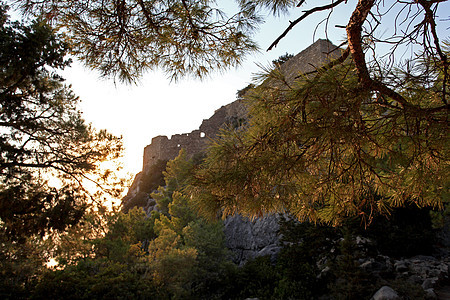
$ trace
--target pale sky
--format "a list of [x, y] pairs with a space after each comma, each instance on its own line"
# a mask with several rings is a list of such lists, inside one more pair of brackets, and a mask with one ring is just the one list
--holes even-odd
[[[288, 21], [298, 18], [304, 10], [296, 9], [290, 16], [279, 18], [269, 17], [255, 38], [261, 47], [261, 52], [247, 58], [244, 64], [238, 68], [201, 80], [183, 79], [177, 82], [170, 82], [162, 72], [152, 71], [145, 75], [137, 86], [126, 85], [100, 78], [96, 72], [88, 70], [77, 62], [73, 63], [72, 68], [66, 70], [63, 75], [72, 86], [74, 91], [82, 100], [80, 108], [86, 120], [94, 125], [97, 129], [106, 129], [114, 134], [123, 136], [125, 149], [124, 166], [127, 171], [134, 174], [142, 169], [143, 148], [150, 143], [152, 138], [159, 135], [171, 136], [172, 134], [187, 133], [198, 128], [203, 120], [211, 117], [215, 110], [235, 100], [237, 91], [251, 82], [252, 74], [259, 70], [255, 63], [267, 65], [273, 60], [286, 53], [296, 54], [320, 38], [328, 38], [336, 45], [340, 44], [345, 34], [345, 29], [335, 28], [335, 25], [346, 25], [349, 15], [354, 8], [356, 1], [349, 1], [340, 11], [333, 13], [334, 17], [328, 25], [328, 37], [325, 33], [325, 21], [314, 33], [315, 25], [327, 16], [324, 14], [318, 15], [299, 24], [279, 45], [276, 49], [269, 52], [264, 51], [270, 44], [288, 25]], [[443, 29], [443, 39], [449, 40], [449, 27]], [[441, 12], [450, 11], [448, 0], [445, 4], [448, 9], [440, 9]]]

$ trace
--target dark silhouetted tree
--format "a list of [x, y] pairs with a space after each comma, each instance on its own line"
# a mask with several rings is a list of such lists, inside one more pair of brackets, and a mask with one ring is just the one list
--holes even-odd
[[[67, 43], [44, 22], [37, 20], [28, 25], [8, 21], [7, 9], [3, 4], [0, 9], [0, 122], [0, 226], [2, 233], [17, 238], [38, 233], [43, 235], [50, 230], [62, 231], [68, 226], [78, 222], [86, 209], [99, 199], [94, 193], [96, 189], [117, 196], [119, 191], [114, 184], [106, 184], [114, 174], [111, 170], [103, 171], [100, 165], [102, 161], [119, 157], [122, 145], [121, 140], [105, 131], [96, 131], [84, 121], [76, 107], [79, 100], [56, 72], [68, 66], [70, 61], [64, 58], [69, 49]], [[87, 183], [96, 185], [91, 192], [85, 187]]]

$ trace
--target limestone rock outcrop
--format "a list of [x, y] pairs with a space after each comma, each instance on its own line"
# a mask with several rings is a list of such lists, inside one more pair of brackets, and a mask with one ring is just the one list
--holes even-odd
[[[360, 267], [369, 273], [381, 277], [381, 274], [389, 274], [399, 280], [402, 279], [417, 285], [420, 285], [426, 293], [432, 295], [440, 286], [445, 286], [450, 278], [449, 266], [450, 262], [450, 257], [443, 257], [439, 259], [431, 256], [418, 255], [410, 258], [394, 259], [387, 256], [380, 255], [376, 258], [371, 258], [361, 262]], [[382, 289], [374, 295], [373, 299], [390, 299], [388, 298], [382, 298], [386, 296], [386, 289]]]
[[233, 256], [232, 258], [235, 263], [241, 264], [255, 257], [269, 255], [274, 258], [281, 248], [279, 244], [279, 236], [278, 232], [280, 215], [274, 214], [259, 218], [255, 218], [254, 220], [238, 215], [228, 217], [224, 222], [225, 241], [226, 245], [232, 252]]

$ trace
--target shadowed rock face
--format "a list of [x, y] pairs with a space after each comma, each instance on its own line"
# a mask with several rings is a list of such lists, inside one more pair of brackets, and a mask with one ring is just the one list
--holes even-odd
[[[175, 158], [181, 149], [185, 149], [188, 159], [204, 151], [211, 140], [215, 139], [220, 129], [226, 126], [239, 126], [247, 117], [247, 109], [242, 100], [237, 100], [229, 104], [221, 107], [208, 119], [204, 119], [198, 130], [187, 133], [173, 135], [170, 139], [166, 136], [158, 136], [153, 138], [151, 144], [144, 148], [143, 169], [136, 177], [126, 196], [123, 200], [123, 205], [129, 207], [128, 203], [142, 191], [143, 178], [147, 177], [152, 166], [161, 161], [167, 161]], [[252, 220], [236, 215], [225, 219], [224, 228], [226, 239], [226, 245], [232, 250], [235, 262], [241, 264], [252, 258], [263, 255], [276, 255], [280, 249], [278, 244], [279, 238], [278, 231], [279, 227], [278, 223], [279, 215], [273, 215]], [[340, 50], [327, 40], [319, 40], [280, 66], [288, 82], [293, 82], [299, 74], [313, 71], [340, 54]], [[147, 205], [143, 205], [148, 214], [155, 209], [154, 200], [148, 197]]]
[[235, 263], [240, 264], [259, 256], [269, 255], [273, 257], [278, 253], [281, 248], [279, 245], [279, 236], [278, 232], [280, 215], [274, 214], [268, 216], [252, 220], [238, 215], [230, 216], [224, 221], [225, 241], [226, 245], [232, 252], [232, 258]]

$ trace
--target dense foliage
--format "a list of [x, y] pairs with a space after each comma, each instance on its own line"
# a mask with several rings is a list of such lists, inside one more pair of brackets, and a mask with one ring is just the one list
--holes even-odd
[[99, 217], [99, 210], [104, 209], [101, 197], [118, 195], [122, 189], [122, 183], [111, 171], [100, 166], [103, 161], [117, 158], [121, 155], [122, 140], [104, 131], [98, 131], [86, 124], [77, 108], [79, 100], [57, 72], [69, 66], [70, 62], [65, 56], [69, 50], [69, 46], [51, 27], [40, 19], [27, 24], [9, 21], [6, 5], [0, 3], [0, 207], [0, 261], [1, 275], [0, 297], [5, 299], [28, 297], [45, 270], [48, 262], [58, 253], [67, 261], [73, 261], [88, 254], [91, 246], [65, 239], [68, 233], [76, 233], [81, 240], [99, 236], [101, 229]]
[[[179, 157], [168, 163], [165, 173], [165, 187], [161, 187], [153, 196], [156, 200], [158, 209], [149, 216], [140, 208], [136, 207], [125, 213], [108, 214], [104, 236], [97, 236], [88, 240], [85, 236], [79, 236], [77, 232], [69, 232], [65, 238], [81, 245], [87, 244], [92, 247], [81, 247], [76, 245], [61, 247], [56, 257], [60, 270], [47, 271], [34, 288], [33, 297], [39, 298], [56, 297], [60, 295], [69, 295], [74, 299], [111, 298], [123, 297], [127, 298], [182, 299], [218, 297], [232, 287], [225, 284], [226, 278], [237, 269], [228, 260], [227, 251], [224, 246], [224, 238], [221, 223], [208, 223], [199, 216], [190, 204], [189, 198], [183, 194], [183, 189], [190, 179], [193, 163], [185, 159], [185, 155], [182, 151]], [[76, 259], [68, 260], [68, 250], [75, 249], [80, 255]], [[81, 223], [80, 228], [86, 225]]]
[[[135, 207], [126, 212], [86, 214], [81, 223], [61, 235], [57, 249], [49, 255], [58, 261], [57, 268], [43, 268], [42, 249], [49, 245], [31, 240], [19, 247], [3, 242], [5, 247], [2, 253], [2, 283], [0, 287], [0, 294], [3, 298], [26, 299], [59, 299], [63, 294], [65, 299], [109, 299], [113, 298], [144, 299], [243, 299], [251, 297], [262, 299], [315, 299], [323, 295], [331, 295], [337, 299], [360, 299], [372, 294], [383, 285], [390, 284], [404, 296], [416, 299], [423, 297], [423, 289], [404, 280], [395, 280], [392, 271], [386, 270], [378, 277], [359, 266], [359, 259], [377, 258], [381, 253], [401, 257], [406, 255], [429, 254], [429, 248], [414, 247], [419, 244], [431, 245], [434, 232], [431, 228], [431, 220], [427, 211], [404, 209], [394, 212], [390, 221], [381, 217], [374, 220], [369, 230], [364, 230], [356, 219], [349, 219], [339, 228], [300, 223], [292, 219], [281, 218], [282, 249], [276, 260], [269, 256], [256, 258], [239, 267], [232, 263], [228, 251], [224, 245], [224, 234], [221, 222], [209, 223], [199, 215], [194, 204], [184, 191], [191, 181], [195, 164], [182, 153], [175, 160], [169, 161], [164, 172], [165, 184], [152, 194], [157, 203], [157, 208], [148, 215], [141, 208]], [[370, 239], [368, 244], [360, 244], [357, 240]], [[421, 224], [415, 220], [418, 216], [422, 219]], [[405, 238], [398, 244], [399, 236]], [[26, 259], [21, 255], [27, 252]]]

